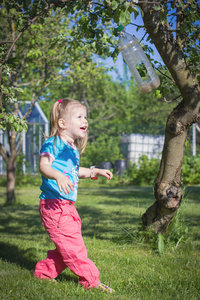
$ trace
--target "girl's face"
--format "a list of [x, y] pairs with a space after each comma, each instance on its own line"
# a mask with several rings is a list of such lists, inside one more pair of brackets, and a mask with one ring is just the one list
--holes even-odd
[[63, 120], [62, 121], [62, 123], [58, 125], [63, 129], [61, 133], [61, 134], [67, 141], [72, 142], [79, 138], [84, 138], [88, 127], [87, 116], [86, 108], [84, 106], [80, 105], [75, 105], [75, 106], [71, 108], [67, 114], [61, 119], [59, 121]]

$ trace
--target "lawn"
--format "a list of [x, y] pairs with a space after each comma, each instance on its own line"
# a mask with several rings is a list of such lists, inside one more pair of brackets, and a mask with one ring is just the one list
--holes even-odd
[[15, 206], [8, 207], [4, 206], [5, 198], [5, 188], [0, 188], [0, 291], [1, 299], [53, 300], [60, 299], [114, 299], [149, 300], [166, 299], [195, 300], [200, 299], [200, 234], [199, 230], [200, 220], [200, 187], [189, 187], [185, 189], [184, 198], [179, 215], [171, 231], [171, 241], [166, 243], [163, 254], [159, 253], [155, 237], [150, 238], [148, 243], [144, 243], [144, 236], [139, 229], [141, 216], [154, 200], [152, 187], [114, 187], [110, 185], [98, 185], [96, 182], [93, 186], [80, 184], [78, 200], [76, 206], [82, 220], [82, 232], [88, 251], [88, 255], [95, 263], [100, 271], [102, 282], [107, 284], [116, 290], [115, 294], [104, 294], [97, 290], [87, 291], [78, 284], [77, 277], [67, 268], [57, 279], [58, 284], [33, 278], [34, 267], [38, 260], [45, 258], [47, 250], [55, 248], [45, 232], [41, 224], [38, 207], [39, 188], [16, 188], [17, 202]]

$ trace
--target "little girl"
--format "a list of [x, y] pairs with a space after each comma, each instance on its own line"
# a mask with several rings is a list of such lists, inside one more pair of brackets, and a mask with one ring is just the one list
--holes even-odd
[[87, 131], [88, 125], [87, 118], [86, 107], [76, 100], [65, 99], [59, 100], [52, 106], [50, 117], [50, 136], [44, 143], [41, 149], [40, 170], [42, 176], [42, 180], [40, 200], [40, 212], [42, 223], [51, 239], [54, 243], [57, 249], [48, 251], [46, 259], [38, 262], [35, 269], [34, 275], [40, 279], [44, 278], [48, 279], [55, 278], [67, 267], [75, 274], [79, 277], [79, 282], [87, 289], [96, 288], [111, 293], [115, 291], [99, 281], [99, 271], [93, 262], [88, 258], [86, 248], [81, 233], [81, 221], [77, 211], [74, 205], [77, 198], [78, 184], [79, 178], [88, 178], [95, 179], [98, 175], [111, 179], [113, 175], [109, 170], [99, 169], [93, 167], [89, 168], [79, 167], [79, 154], [83, 153], [86, 147], [87, 139]]

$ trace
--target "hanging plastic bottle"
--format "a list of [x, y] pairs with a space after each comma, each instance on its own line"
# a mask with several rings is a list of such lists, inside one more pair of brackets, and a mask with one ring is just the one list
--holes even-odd
[[[153, 68], [151, 64], [138, 41], [136, 37], [135, 37], [130, 34], [126, 33], [123, 26], [120, 26], [116, 29], [119, 33], [119, 49], [121, 52], [124, 59], [128, 66], [138, 85], [143, 93], [147, 93], [151, 91], [152, 89], [156, 88], [160, 85], [160, 81]], [[139, 66], [144, 69], [146, 69], [146, 70], [148, 77], [143, 80], [139, 73], [137, 69]]]

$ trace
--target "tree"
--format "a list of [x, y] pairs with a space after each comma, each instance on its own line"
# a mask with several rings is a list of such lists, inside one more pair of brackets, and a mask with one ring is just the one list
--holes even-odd
[[[66, 33], [69, 34], [70, 40], [73, 32], [69, 27], [70, 19], [66, 18], [59, 9], [55, 12], [50, 11], [43, 22], [43, 25], [37, 21], [29, 27], [27, 29], [16, 43], [14, 42], [23, 22], [22, 16], [17, 10], [13, 8], [7, 12], [3, 6], [1, 12], [1, 26], [5, 29], [0, 33], [2, 49], [1, 60], [2, 64], [0, 68], [1, 90], [0, 96], [1, 102], [1, 123], [0, 128], [7, 131], [10, 149], [8, 152], [1, 143], [0, 147], [0, 152], [6, 164], [7, 174], [7, 204], [11, 204], [15, 202], [15, 185], [16, 163], [17, 157], [20, 153], [22, 145], [23, 132], [27, 127], [26, 122], [33, 106], [43, 95], [45, 95], [49, 85], [67, 75], [68, 73], [68, 80], [72, 79], [71, 74], [74, 70], [78, 70], [88, 68], [95, 78], [97, 72], [95, 68], [96, 64], [91, 59], [91, 52], [86, 45], [78, 45], [74, 48], [74, 39], [70, 43]], [[19, 110], [19, 102], [31, 100], [31, 105], [29, 110], [25, 115], [20, 117]], [[10, 39], [11, 35], [13, 39], [12, 42], [13, 47], [11, 52], [9, 46]], [[10, 51], [10, 56], [7, 55]]]
[[[155, 202], [146, 212], [142, 217], [143, 222], [145, 229], [152, 226], [156, 233], [165, 233], [169, 225], [180, 206], [182, 197], [181, 182], [181, 168], [183, 160], [184, 147], [189, 127], [199, 119], [200, 98], [199, 69], [200, 71], [199, 56], [199, 27], [198, 23], [200, 8], [200, 4], [195, 0], [187, 1], [114, 1], [103, 1], [95, 2], [93, 10], [84, 17], [87, 22], [87, 26], [86, 33], [94, 27], [94, 19], [92, 15], [94, 13], [101, 15], [101, 24], [104, 24], [112, 19], [118, 24], [126, 25], [131, 22], [131, 12], [137, 17], [138, 13], [137, 7], [141, 10], [145, 29], [151, 42], [155, 45], [163, 60], [165, 66], [160, 66], [161, 74], [168, 69], [171, 79], [167, 86], [163, 83], [160, 88], [160, 92], [163, 97], [166, 97], [167, 87], [171, 86], [170, 89], [170, 94], [174, 94], [174, 99], [179, 99], [179, 103], [168, 116], [165, 134], [165, 141], [160, 168], [154, 187], [155, 195]], [[103, 35], [109, 44], [110, 43], [109, 36]], [[115, 49], [111, 56], [115, 57], [117, 50]], [[107, 55], [109, 50], [106, 50]]]
[[[183, 158], [185, 141], [189, 127], [199, 119], [200, 94], [199, 73], [200, 66], [199, 61], [199, 27], [198, 23], [200, 7], [198, 1], [193, 0], [187, 1], [182, 0], [178, 1], [155, 0], [133, 1], [110, 0], [98, 1], [66, 1], [26, 1], [26, 14], [30, 19], [30, 12], [37, 11], [37, 16], [41, 15], [51, 7], [62, 6], [64, 13], [73, 15], [76, 21], [72, 26], [76, 37], [76, 45], [80, 41], [84, 42], [94, 51], [100, 55], [112, 56], [115, 59], [119, 52], [117, 48], [117, 39], [114, 38], [111, 28], [112, 23], [126, 25], [131, 23], [131, 17], [134, 13], [135, 19], [141, 10], [144, 23], [144, 27], [150, 41], [155, 45], [163, 60], [165, 66], [160, 66], [161, 75], [168, 69], [171, 78], [170, 83], [170, 93], [175, 92], [174, 98], [179, 99], [179, 103], [168, 117], [166, 126], [165, 143], [160, 168], [155, 185], [155, 203], [148, 209], [142, 218], [145, 227], [153, 226], [156, 232], [165, 233], [169, 225], [180, 206], [182, 196], [181, 185], [181, 169]], [[22, 13], [23, 1], [9, 1], [5, 1], [9, 8], [14, 7]], [[166, 85], [163, 80], [160, 90], [161, 97], [166, 97]]]
[[134, 96], [128, 93], [124, 84], [112, 81], [112, 77], [107, 74], [104, 67], [97, 67], [95, 73], [90, 70], [84, 69], [83, 70], [80, 65], [80, 70], [75, 70], [71, 75], [71, 79], [70, 81], [65, 78], [50, 85], [46, 91], [45, 97], [49, 101], [42, 101], [41, 106], [48, 116], [49, 114], [49, 109], [58, 97], [63, 98], [67, 97], [76, 99], [85, 104], [87, 108], [89, 125], [88, 143], [87, 150], [81, 159], [81, 162], [84, 166], [97, 165], [102, 161], [109, 161], [113, 163], [120, 157], [119, 141], [124, 130], [124, 124], [130, 120], [133, 110], [132, 100]]
[[[181, 102], [177, 105], [169, 116], [167, 121], [165, 135], [165, 141], [160, 168], [154, 187], [156, 201], [146, 212], [143, 216], [143, 222], [146, 227], [152, 224], [156, 232], [165, 233], [177, 210], [180, 206], [182, 197], [181, 188], [181, 168], [183, 160], [185, 142], [186, 140], [189, 127], [199, 119], [200, 97], [199, 71], [198, 46], [197, 42], [199, 35], [199, 27], [197, 23], [200, 7], [197, 1], [172, 1], [168, 3], [165, 1], [156, 1], [157, 7], [155, 4], [143, 3], [139, 4], [144, 14], [143, 18], [145, 26], [152, 41], [155, 45], [161, 56], [173, 79], [175, 85], [177, 86], [181, 96]], [[172, 20], [167, 21], [167, 14], [172, 8]], [[173, 22], [173, 18], [176, 18], [176, 28], [172, 30]], [[148, 12], [153, 10], [152, 15]]]

